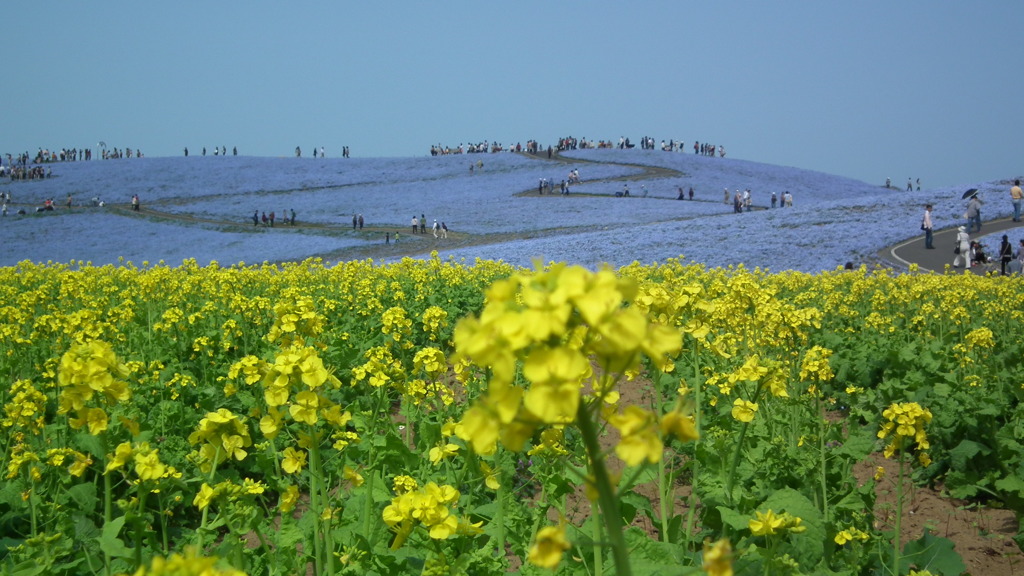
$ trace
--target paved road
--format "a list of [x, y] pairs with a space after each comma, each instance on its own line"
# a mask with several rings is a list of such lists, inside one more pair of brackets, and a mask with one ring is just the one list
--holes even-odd
[[[933, 231], [933, 245], [935, 249], [925, 250], [923, 234], [885, 250], [884, 257], [904, 265], [917, 263], [921, 272], [933, 271], [943, 273], [946, 265], [952, 265], [955, 256], [953, 251], [957, 234], [957, 227]], [[983, 222], [982, 232], [972, 234], [971, 238], [998, 233], [1007, 233], [1016, 253], [1020, 239], [1024, 237], [1024, 223], [1013, 222], [1011, 217]], [[969, 269], [976, 274], [983, 275], [993, 269], [998, 273], [999, 265], [997, 261], [994, 267], [976, 267]], [[997, 257], [998, 244], [986, 247], [994, 252], [988, 256]]]

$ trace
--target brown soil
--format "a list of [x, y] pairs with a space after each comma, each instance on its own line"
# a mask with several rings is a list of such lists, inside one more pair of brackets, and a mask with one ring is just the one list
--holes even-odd
[[[977, 576], [1003, 576], [1024, 575], [1024, 555], [1013, 539], [1017, 532], [1018, 523], [1012, 511], [992, 508], [944, 497], [940, 486], [935, 488], [921, 487], [905, 488], [903, 517], [901, 522], [902, 544], [922, 538], [926, 529], [934, 535], [952, 540], [967, 569], [966, 574]], [[872, 479], [879, 465], [887, 472], [876, 485], [875, 527], [880, 530], [894, 529], [896, 505], [896, 464], [876, 453], [854, 467], [854, 474], [861, 486]], [[581, 488], [567, 498], [566, 512], [569, 522], [579, 525], [589, 516], [591, 504], [583, 495]], [[649, 387], [639, 382], [633, 386], [620, 387], [621, 402], [648, 405], [650, 401]], [[674, 513], [679, 514], [687, 509], [690, 493], [689, 486], [677, 486], [675, 493]], [[658, 538], [658, 528], [645, 516], [638, 515], [632, 524], [643, 529], [654, 538]], [[635, 490], [651, 500], [654, 510], [658, 509], [656, 485], [638, 485]], [[612, 429], [601, 441], [606, 449], [617, 443], [617, 432]], [[612, 455], [608, 466], [613, 469], [622, 469], [622, 464]]]
[[[953, 541], [967, 568], [967, 573], [978, 576], [1006, 576], [1024, 574], [1024, 555], [1013, 539], [1017, 532], [1018, 524], [1013, 511], [989, 508], [945, 497], [939, 489], [916, 487], [904, 493], [904, 512], [901, 522], [902, 544], [920, 538], [926, 529], [936, 535]], [[875, 474], [876, 467], [881, 466], [886, 470], [884, 477], [877, 483], [875, 514], [877, 529], [893, 529], [896, 511], [896, 483], [897, 471], [895, 462], [885, 459], [879, 454], [873, 454], [872, 458], [857, 465], [854, 474], [863, 485]]]

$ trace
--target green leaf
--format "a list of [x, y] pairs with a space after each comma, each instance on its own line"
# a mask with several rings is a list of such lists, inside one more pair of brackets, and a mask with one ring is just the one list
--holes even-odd
[[125, 517], [122, 516], [104, 525], [102, 529], [102, 533], [98, 540], [101, 550], [110, 557], [119, 558], [129, 558], [133, 556], [133, 550], [124, 545], [118, 536], [125, 522]]
[[1024, 480], [1014, 474], [1006, 477], [1001, 478], [994, 483], [996, 488], [1002, 491], [1015, 494], [1024, 497]]
[[747, 529], [748, 527], [751, 516], [741, 513], [733, 509], [723, 506], [718, 506], [717, 509], [721, 517], [723, 525], [727, 525], [738, 531]]
[[906, 543], [901, 561], [906, 566], [914, 565], [919, 570], [927, 570], [935, 574], [940, 574], [944, 576], [957, 576], [965, 572], [966, 568], [961, 557], [954, 549], [954, 543], [947, 539], [933, 535], [926, 529], [924, 535], [918, 540]]
[[75, 485], [68, 489], [67, 493], [73, 502], [77, 505], [78, 509], [87, 512], [95, 511], [97, 507], [97, 488], [95, 484], [91, 483], [83, 483]]
[[649, 499], [635, 492], [627, 492], [620, 497], [620, 509], [624, 522], [629, 523], [635, 519], [637, 512], [641, 512], [653, 522], [657, 522]]
[[46, 564], [33, 560], [24, 562], [20, 563], [12, 567], [10, 572], [3, 572], [8, 575], [12, 576], [34, 576], [40, 574], [42, 574], [51, 567]]
[[853, 460], [862, 460], [869, 454], [873, 452], [877, 438], [874, 432], [867, 427], [860, 427], [844, 440], [842, 445], [833, 450], [833, 454], [845, 456]]
[[762, 503], [758, 510], [773, 510], [777, 512], [786, 512], [802, 520], [802, 525], [807, 528], [804, 532], [790, 535], [789, 539], [793, 546], [786, 551], [797, 560], [804, 569], [817, 566], [823, 558], [826, 533], [821, 512], [806, 496], [790, 488], [784, 488], [775, 492]]
[[680, 567], [684, 562], [688, 554], [684, 546], [652, 540], [645, 532], [636, 527], [630, 527], [624, 535], [629, 550], [630, 564], [634, 573], [649, 576], [678, 576], [682, 574], [703, 574], [702, 570], [696, 566], [686, 569]]
[[960, 442], [956, 447], [949, 451], [949, 456], [951, 460], [951, 465], [954, 470], [963, 470], [967, 469], [969, 461], [975, 456], [979, 454], [986, 454], [991, 451], [981, 444], [965, 439]]
[[74, 435], [74, 444], [84, 451], [91, 455], [98, 460], [104, 460], [106, 455], [102, 440], [97, 436], [82, 432]]

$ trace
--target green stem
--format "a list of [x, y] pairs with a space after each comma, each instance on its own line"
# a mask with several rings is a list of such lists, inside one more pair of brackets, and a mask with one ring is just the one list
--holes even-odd
[[[103, 471], [104, 496], [104, 500], [103, 504], [104, 508], [104, 525], [109, 524], [112, 520], [112, 489], [112, 478], [109, 472]], [[111, 558], [108, 552], [104, 550], [104, 564], [105, 574], [109, 575], [112, 574], [111, 563]], [[105, 433], [100, 433], [101, 441], [104, 451], [104, 456], [109, 454], [108, 438]]]
[[[659, 513], [661, 529], [661, 537], [662, 541], [667, 543], [670, 541], [669, 532], [669, 521], [670, 507], [674, 501], [672, 486], [672, 479], [670, 473], [666, 479], [667, 473], [664, 455], [658, 460], [658, 484], [659, 506]], [[659, 414], [663, 408], [663, 398], [661, 390], [661, 381], [658, 386], [654, 386], [655, 402], [655, 409]]]
[[496, 458], [495, 463], [496, 470], [493, 472], [498, 475], [499, 486], [496, 494], [497, 502], [497, 509], [494, 519], [497, 526], [496, 545], [497, 556], [502, 559], [505, 555], [505, 547], [506, 535], [504, 518], [506, 491], [506, 480], [499, 475], [504, 468], [505, 455], [502, 451]]
[[738, 466], [746, 433], [749, 427], [750, 422], [744, 422], [742, 426], [730, 466], [729, 474], [726, 479], [725, 490], [726, 499], [730, 507], [733, 505], [733, 497], [732, 492]]
[[145, 522], [144, 518], [145, 510], [145, 501], [148, 491], [144, 487], [144, 482], [140, 481], [137, 486], [138, 494], [138, 507], [134, 530], [134, 541], [135, 546], [134, 555], [136, 569], [142, 566], [142, 557]]
[[[197, 542], [197, 548], [203, 549], [209, 512], [209, 505], [202, 510], [200, 526], [195, 535]], [[220, 444], [216, 448], [210, 472], [206, 481], [212, 488], [221, 449]]]
[[157, 496], [159, 511], [161, 529], [162, 551], [163, 556], [169, 556], [169, 541], [167, 521], [167, 515], [163, 503], [163, 499], [160, 492]]
[[672, 498], [670, 482], [666, 480], [666, 467], [663, 456], [658, 463], [659, 502], [659, 507], [661, 530], [661, 540], [667, 543], [670, 541], [669, 534], [669, 507]]
[[592, 505], [592, 539], [594, 543], [593, 547], [594, 561], [594, 576], [603, 576], [603, 552], [602, 547], [598, 544], [602, 541], [601, 532], [601, 515], [599, 510]]
[[898, 452], [898, 464], [897, 487], [897, 507], [895, 521], [895, 532], [893, 538], [893, 547], [892, 570], [892, 574], [899, 574], [900, 560], [901, 526], [903, 503], [904, 460], [904, 455], [901, 447]]
[[820, 395], [816, 395], [816, 402], [818, 406], [819, 430], [819, 446], [821, 461], [820, 480], [821, 484], [822, 504], [823, 517], [826, 525], [830, 523], [830, 517], [829, 502], [827, 486], [827, 456], [825, 448], [825, 427], [826, 429], [825, 410]]
[[598, 492], [600, 508], [616, 567], [617, 576], [632, 576], [628, 555], [628, 549], [623, 535], [622, 520], [619, 510], [618, 501], [603, 459], [595, 427], [585, 403], [581, 402], [578, 409], [577, 418], [577, 423], [589, 457], [596, 488]]
[[694, 451], [694, 457], [692, 461], [692, 471], [691, 492], [688, 505], [689, 507], [686, 528], [687, 546], [693, 542], [694, 519], [696, 511], [700, 465], [699, 458], [697, 458], [697, 446], [703, 437], [701, 432], [702, 418], [702, 385], [697, 355], [697, 346], [693, 347], [693, 365], [694, 373], [693, 392], [695, 396], [694, 409], [695, 428], [697, 432], [698, 438], [695, 442]]
[[320, 517], [323, 505], [321, 499], [317, 466], [318, 455], [315, 447], [316, 443], [314, 439], [309, 449], [309, 476], [310, 480], [309, 493], [313, 527], [313, 541], [314, 571], [319, 574], [324, 570], [324, 558], [323, 541], [321, 537], [321, 522]]
[[[732, 490], [735, 482], [736, 474], [744, 443], [745, 437], [750, 426], [750, 422], [744, 422], [737, 442], [735, 451], [732, 458], [729, 474], [726, 480], [726, 496], [727, 502], [731, 507], [733, 504], [733, 497]], [[763, 388], [763, 383], [759, 383], [753, 397], [752, 403], [757, 404]]]

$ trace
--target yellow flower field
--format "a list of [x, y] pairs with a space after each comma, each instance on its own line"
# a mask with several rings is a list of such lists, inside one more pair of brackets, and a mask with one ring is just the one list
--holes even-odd
[[[844, 271], [813, 275], [695, 267], [678, 262], [595, 271], [556, 263], [528, 271], [493, 262], [446, 263], [436, 258], [381, 265], [368, 260], [328, 266], [317, 259], [278, 267], [23, 265], [0, 270], [0, 368], [8, 384], [2, 388], [1, 572], [12, 574], [126, 574], [173, 573], [318, 574], [492, 574], [515, 568], [525, 573], [811, 574], [926, 569], [916, 548], [893, 546], [893, 534], [875, 529], [873, 495], [853, 481], [849, 468], [877, 451], [900, 461], [900, 483], [940, 481], [959, 499], [995, 498], [1012, 509], [1024, 501], [1024, 423], [1016, 406], [1024, 396], [1023, 284], [1015, 278]], [[937, 560], [955, 568], [958, 557], [952, 551]], [[640, 531], [635, 519], [647, 518], [655, 530]]]

